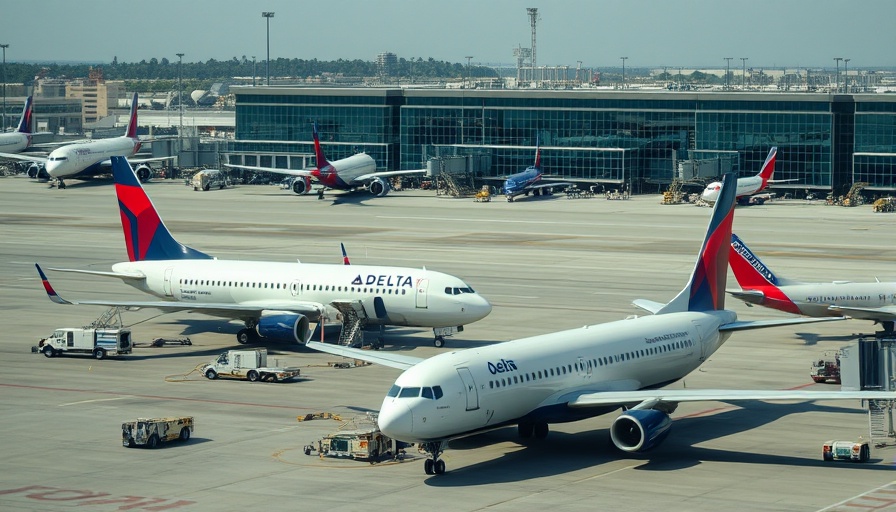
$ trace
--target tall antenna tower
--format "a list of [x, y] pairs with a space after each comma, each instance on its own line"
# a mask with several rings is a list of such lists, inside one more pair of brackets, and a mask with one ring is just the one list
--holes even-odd
[[527, 13], [530, 19], [531, 33], [531, 65], [533, 69], [536, 68], [536, 26], [538, 19], [538, 8], [527, 8]]

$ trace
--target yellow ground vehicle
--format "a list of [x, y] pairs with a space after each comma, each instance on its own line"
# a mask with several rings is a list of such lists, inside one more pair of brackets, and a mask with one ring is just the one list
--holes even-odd
[[488, 185], [483, 185], [479, 191], [475, 194], [474, 200], [477, 202], [490, 202], [491, 198], [491, 194], [490, 189]]

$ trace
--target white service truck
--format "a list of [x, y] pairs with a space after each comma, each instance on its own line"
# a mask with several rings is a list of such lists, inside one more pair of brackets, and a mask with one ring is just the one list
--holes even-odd
[[124, 329], [69, 328], [59, 328], [49, 337], [41, 339], [37, 347], [37, 351], [41, 352], [47, 357], [59, 356], [68, 353], [75, 353], [90, 354], [98, 360], [104, 359], [108, 356], [115, 356], [132, 353], [132, 343], [130, 330]]
[[267, 350], [263, 349], [235, 350], [229, 350], [221, 354], [214, 360], [201, 366], [200, 370], [208, 379], [213, 380], [219, 378], [245, 379], [253, 382], [257, 381], [274, 382], [296, 378], [300, 376], [300, 369], [296, 367], [267, 367]]

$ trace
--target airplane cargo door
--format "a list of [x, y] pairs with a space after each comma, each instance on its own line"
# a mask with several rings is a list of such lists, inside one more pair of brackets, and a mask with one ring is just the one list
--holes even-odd
[[478, 392], [476, 388], [475, 382], [469, 368], [462, 367], [457, 369], [460, 377], [463, 382], [465, 388], [466, 402], [466, 410], [470, 411], [479, 409], [478, 396]]
[[428, 308], [428, 303], [427, 296], [429, 280], [427, 279], [418, 279], [416, 286], [416, 308]]
[[171, 279], [173, 271], [173, 268], [169, 268], [165, 269], [163, 283], [163, 290], [165, 295], [170, 297], [173, 296], [172, 291], [171, 283]]

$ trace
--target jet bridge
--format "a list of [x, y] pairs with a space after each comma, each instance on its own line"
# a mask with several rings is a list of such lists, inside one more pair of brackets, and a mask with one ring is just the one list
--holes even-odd
[[[841, 373], [841, 389], [845, 391], [869, 390], [874, 391], [896, 391], [896, 335], [889, 331], [881, 331], [873, 335], [862, 335], [857, 342], [840, 350]], [[890, 440], [896, 440], [894, 425], [893, 411], [896, 400], [868, 400], [869, 432], [871, 440], [878, 446], [886, 445]]]

